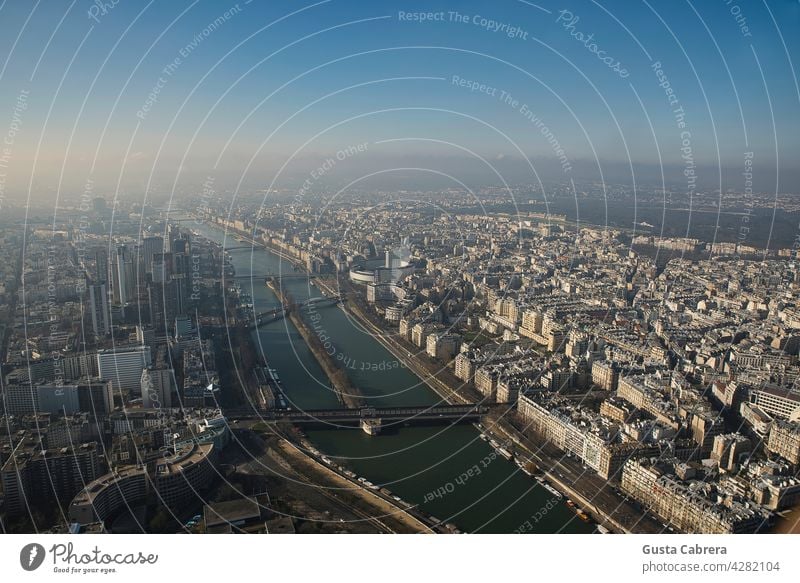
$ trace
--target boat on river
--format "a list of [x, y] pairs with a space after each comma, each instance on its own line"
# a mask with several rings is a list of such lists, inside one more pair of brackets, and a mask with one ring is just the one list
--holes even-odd
[[516, 465], [520, 468], [520, 470], [528, 476], [534, 476], [534, 472], [536, 471], [536, 466], [533, 462], [527, 461], [516, 457], [515, 461]]
[[561, 493], [559, 492], [547, 482], [541, 479], [536, 479], [542, 487], [559, 499], [563, 497]]
[[280, 385], [281, 383], [277, 370], [269, 367], [268, 372], [270, 378], [276, 385]]

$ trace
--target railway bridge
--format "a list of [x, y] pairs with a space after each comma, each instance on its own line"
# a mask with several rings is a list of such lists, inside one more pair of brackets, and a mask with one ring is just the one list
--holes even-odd
[[[288, 312], [289, 306], [277, 306], [271, 309], [257, 313], [252, 323], [248, 326], [251, 328], [257, 328], [284, 318]], [[298, 309], [302, 309], [311, 306], [321, 306], [338, 304], [341, 300], [341, 296], [337, 296], [309, 298], [303, 302], [295, 304], [291, 307]]]
[[494, 404], [468, 404], [460, 405], [386, 407], [372, 407], [304, 410], [296, 409], [258, 411], [251, 409], [244, 410], [234, 409], [225, 411], [226, 418], [233, 420], [257, 420], [268, 424], [282, 422], [301, 424], [353, 425], [358, 426], [365, 420], [380, 420], [384, 427], [388, 425], [400, 425], [442, 423], [475, 422], [490, 411]]

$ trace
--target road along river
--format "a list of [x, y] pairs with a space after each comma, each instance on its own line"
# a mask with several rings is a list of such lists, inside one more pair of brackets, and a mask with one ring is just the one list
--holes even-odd
[[[351, 429], [309, 429], [307, 433], [311, 441], [332, 459], [377, 485], [383, 486], [446, 523], [453, 523], [466, 532], [503, 533], [523, 532], [540, 533], [584, 533], [593, 531], [593, 526], [583, 522], [558, 498], [521, 471], [516, 464], [499, 456], [473, 425], [461, 424], [450, 426], [389, 427], [376, 437]], [[367, 406], [426, 405], [442, 403], [437, 395], [337, 306], [315, 307], [303, 315], [331, 355], [345, 367], [351, 382], [360, 392]], [[341, 406], [327, 378], [296, 328], [287, 318], [264, 326], [253, 333], [257, 349], [278, 373], [293, 407], [302, 409], [333, 408]], [[254, 279], [237, 279], [243, 289], [252, 295], [255, 312], [263, 311], [279, 302], [263, 281], [266, 273], [298, 275], [291, 263], [260, 247], [229, 251], [237, 276], [255, 275]], [[283, 287], [297, 303], [322, 295], [310, 279], [299, 277], [284, 280]], [[209, 225], [196, 225], [194, 231], [227, 247], [242, 246], [232, 235]]]

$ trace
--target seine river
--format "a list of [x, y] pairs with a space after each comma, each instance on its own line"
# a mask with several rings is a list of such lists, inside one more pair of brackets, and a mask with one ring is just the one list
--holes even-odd
[[[452, 522], [465, 532], [510, 533], [519, 530], [536, 533], [583, 533], [592, 531], [593, 527], [579, 520], [569, 508], [511, 462], [494, 455], [491, 446], [480, 438], [476, 428], [468, 424], [450, 426], [400, 427], [388, 428], [378, 436], [369, 436], [358, 429], [311, 429], [306, 433], [319, 449], [338, 462], [374, 483], [388, 488], [408, 502], [415, 503], [444, 522]], [[337, 358], [347, 365], [348, 376], [372, 406], [424, 405], [440, 402], [440, 398], [415, 375], [398, 363], [391, 353], [366, 333], [338, 306], [317, 308], [310, 323], [316, 333], [328, 341]], [[332, 408], [340, 406], [322, 370], [292, 323], [286, 319], [262, 327], [253, 335], [261, 354], [279, 374], [286, 394], [295, 408]], [[229, 251], [237, 276], [252, 274], [259, 276], [269, 273], [296, 274], [291, 264], [268, 251], [258, 248]], [[251, 294], [257, 312], [278, 304], [275, 294], [265, 286], [263, 277], [238, 280], [243, 289]], [[305, 277], [284, 281], [284, 287], [297, 302], [321, 295]], [[195, 230], [212, 240], [230, 247], [243, 245], [219, 229], [206, 225], [197, 225]]]

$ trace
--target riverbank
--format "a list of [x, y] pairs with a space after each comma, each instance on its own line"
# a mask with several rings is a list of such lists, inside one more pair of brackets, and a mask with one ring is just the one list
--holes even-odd
[[[408, 349], [397, 341], [385, 335], [384, 331], [376, 326], [363, 312], [360, 307], [354, 304], [345, 293], [342, 305], [344, 310], [356, 319], [370, 334], [376, 340], [400, 362], [413, 373], [442, 399], [446, 404], [467, 404], [474, 401], [460, 393], [458, 389], [454, 389], [436, 377], [431, 375], [417, 359], [408, 357]], [[336, 295], [339, 293], [332, 289], [324, 279], [318, 279], [316, 283], [320, 289], [329, 295]]]
[[[563, 453], [544, 444], [536, 443], [511, 421], [515, 414], [510, 405], [489, 416], [484, 424], [483, 431], [500, 443], [511, 442], [514, 450], [535, 461], [544, 473], [544, 479], [564, 495], [570, 497], [589, 513], [596, 522], [613, 531], [626, 533], [633, 532], [653, 533], [664, 531], [663, 526], [651, 517], [642, 515], [641, 511], [620, 497], [608, 481], [586, 470], [578, 463], [566, 458]], [[476, 402], [483, 398], [478, 392], [459, 381], [459, 386], [452, 386], [431, 373], [427, 364], [412, 356], [409, 348], [377, 326], [349, 297], [342, 307], [397, 359], [416, 375], [442, 399], [449, 404], [460, 404]], [[334, 293], [325, 281], [318, 280], [317, 285], [327, 293]]]
[[297, 436], [274, 430], [261, 430], [240, 424], [235, 431], [238, 438], [239, 455], [228, 460], [235, 470], [230, 479], [238, 479], [251, 485], [258, 484], [269, 489], [277, 511], [290, 518], [299, 528], [298, 533], [425, 533], [431, 531], [430, 527], [411, 512], [392, 500], [387, 500], [359, 483], [353, 484], [335, 470], [316, 459], [302, 444], [296, 444]]
[[[519, 472], [513, 463], [499, 461], [481, 469], [481, 474], [460, 487], [459, 497], [431, 500], [430, 493], [442, 478], [458, 476], [481, 459], [502, 459], [500, 455], [492, 456], [489, 441], [481, 441], [473, 426], [461, 425], [447, 429], [447, 438], [442, 437], [440, 428], [404, 427], [369, 438], [359, 431], [315, 429], [309, 432], [308, 441], [321, 452], [316, 458], [330, 457], [332, 463], [325, 463], [337, 472], [337, 459], [348, 460], [342, 474], [362, 484], [371, 481], [378, 486], [378, 494], [390, 487], [389, 502], [395, 501], [425, 523], [435, 532], [452, 532], [454, 528], [440, 529], [440, 519], [431, 519], [429, 512], [459, 526], [462, 530], [478, 532], [518, 532], [524, 517], [534, 517], [546, 504], [549, 512], [534, 528], [534, 532], [589, 532], [592, 526], [582, 523], [563, 503], [551, 508], [553, 496]], [[392, 354], [414, 356], [436, 376], [459, 387], [450, 370], [427, 358], [408, 342], [399, 354], [382, 342], [375, 342], [380, 336], [367, 333], [345, 309], [328, 308], [301, 313], [316, 337], [321, 336], [318, 315], [328, 335], [321, 335], [327, 347], [332, 344], [350, 356], [342, 362], [351, 381], [378, 406], [434, 405], [443, 400], [424, 381], [428, 375], [415, 367], [416, 375]], [[326, 375], [306, 345], [300, 351], [287, 344], [287, 334], [298, 346], [305, 343], [298, 330], [287, 323], [265, 327], [257, 333], [261, 345], [291, 392], [302, 398], [304, 408], [332, 408], [336, 402], [329, 385], [318, 383]], [[265, 253], [237, 253], [232, 258], [238, 273], [273, 274], [281, 272], [281, 259], [271, 252]], [[312, 292], [312, 286], [300, 278], [290, 278], [281, 282], [283, 290], [297, 302], [322, 294]], [[258, 306], [273, 306], [277, 299], [262, 282], [251, 291]], [[352, 362], [386, 362], [387, 370], [374, 371], [348, 365]], [[344, 285], [341, 296], [352, 290], [348, 282], [329, 276], [326, 281], [332, 290], [339, 290], [337, 283]], [[370, 316], [363, 289], [354, 288], [359, 291], [350, 298]], [[209, 236], [218, 241], [223, 232], [212, 228]], [[372, 321], [382, 328], [382, 321], [373, 315]], [[317, 489], [304, 481], [310, 492]], [[389, 338], [401, 340], [388, 331]], [[512, 510], [508, 501], [515, 501]]]
[[[350, 408], [358, 408], [364, 405], [363, 397], [355, 386], [351, 383], [346, 371], [341, 368], [326, 350], [320, 339], [314, 332], [300, 314], [294, 308], [289, 307], [287, 317], [295, 327], [330, 382], [339, 402], [343, 405]], [[281, 288], [269, 281], [268, 286], [284, 306], [289, 302]]]
[[347, 501], [348, 508], [363, 520], [372, 523], [385, 532], [392, 533], [431, 533], [430, 528], [412, 516], [404, 509], [390, 503], [378, 494], [363, 486], [354, 484], [318, 460], [304, 452], [290, 441], [285, 439], [279, 443], [280, 452], [289, 463], [293, 471], [305, 478], [311, 483], [318, 485], [325, 494], [335, 499]]
[[585, 467], [579, 462], [565, 456], [565, 454], [545, 441], [538, 442], [515, 425], [515, 421], [505, 417], [505, 410], [491, 413], [484, 422], [487, 433], [499, 441], [511, 441], [514, 445], [514, 451], [533, 461], [543, 473], [543, 479], [563, 494], [573, 500], [599, 524], [614, 532], [623, 533], [654, 534], [663, 533], [666, 529], [660, 522], [620, 496], [610, 482]]
[[357, 389], [350, 381], [345, 371], [337, 366], [330, 355], [326, 352], [318, 338], [312, 332], [303, 318], [295, 312], [290, 312], [289, 319], [295, 326], [329, 380], [340, 402], [345, 406], [351, 408], [358, 408], [364, 406], [364, 401]]
[[287, 254], [285, 251], [271, 243], [266, 243], [257, 241], [251, 237], [249, 233], [231, 228], [225, 228], [212, 224], [216, 228], [223, 229], [255, 247], [259, 247], [266, 250], [284, 260], [290, 263], [295, 267], [305, 272], [307, 271], [306, 265], [297, 257]]

